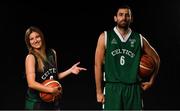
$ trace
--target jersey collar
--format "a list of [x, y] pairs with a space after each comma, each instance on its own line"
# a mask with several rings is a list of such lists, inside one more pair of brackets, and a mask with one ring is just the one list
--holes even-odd
[[115, 32], [118, 36], [122, 42], [126, 42], [130, 36], [132, 32], [132, 31], [129, 27], [127, 35], [126, 35], [124, 39], [121, 34], [119, 32], [116, 26], [115, 25], [114, 30]]

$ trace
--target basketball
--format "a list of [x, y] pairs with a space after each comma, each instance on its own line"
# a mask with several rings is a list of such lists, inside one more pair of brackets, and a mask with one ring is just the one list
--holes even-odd
[[153, 73], [155, 65], [154, 59], [150, 56], [145, 54], [144, 53], [141, 57], [140, 62], [139, 68], [140, 66], [139, 71], [139, 73], [141, 77], [148, 77]]
[[[52, 102], [57, 99], [62, 95], [60, 94], [57, 96], [52, 95], [54, 94], [44, 92], [40, 92], [39, 94], [41, 99], [46, 102]], [[47, 80], [46, 80], [42, 83], [44, 86], [53, 87], [59, 87], [61, 91], [59, 92], [62, 92], [62, 87], [60, 83], [58, 81], [49, 79]]]

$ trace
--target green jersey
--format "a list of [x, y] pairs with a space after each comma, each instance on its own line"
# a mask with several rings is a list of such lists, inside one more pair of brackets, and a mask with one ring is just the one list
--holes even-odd
[[130, 35], [126, 37], [126, 41], [125, 39], [124, 41], [120, 34], [115, 27], [114, 30], [111, 30], [107, 31], [106, 44], [105, 59], [105, 63], [104, 67], [105, 71], [105, 81], [108, 82], [120, 82], [128, 84], [135, 83], [139, 82], [140, 80], [138, 73], [139, 69], [140, 58], [141, 52], [141, 39], [140, 34], [137, 33], [132, 31], [128, 34]]
[[[53, 51], [51, 49], [47, 49], [49, 50], [46, 50], [47, 58], [49, 62], [44, 61], [43, 60], [44, 64], [43, 72], [39, 72], [37, 69], [37, 60], [36, 56], [32, 53], [34, 55], [36, 63], [35, 72], [36, 75], [35, 80], [40, 83], [41, 83], [48, 79], [53, 79], [58, 80], [58, 75], [57, 77], [58, 70], [55, 59], [55, 55]], [[39, 91], [29, 88], [28, 87], [27, 95], [27, 99], [31, 100], [32, 101], [41, 101], [40, 97], [39, 96]]]

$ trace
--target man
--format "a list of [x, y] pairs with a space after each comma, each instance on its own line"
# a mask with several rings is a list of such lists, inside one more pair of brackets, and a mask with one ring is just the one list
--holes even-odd
[[[134, 110], [140, 110], [143, 108], [142, 103], [141, 90], [146, 90], [152, 86], [159, 69], [160, 62], [160, 58], [155, 50], [143, 36], [131, 30], [130, 25], [132, 21], [132, 13], [130, 7], [126, 6], [122, 6], [118, 8], [117, 12], [114, 17], [114, 21], [118, 24], [115, 26], [113, 30], [104, 31], [99, 37], [96, 49], [95, 58], [95, 77], [96, 85], [97, 101], [104, 104], [104, 110], [120, 110], [124, 109], [129, 110], [133, 109]], [[155, 63], [155, 69], [151, 77], [150, 77], [149, 81], [145, 82], [141, 82], [141, 79], [138, 74], [140, 59], [141, 55], [145, 53], [149, 55], [154, 59]], [[105, 84], [104, 95], [103, 92], [103, 86], [102, 82], [104, 77], [105, 79]], [[105, 72], [105, 75], [102, 74]]]

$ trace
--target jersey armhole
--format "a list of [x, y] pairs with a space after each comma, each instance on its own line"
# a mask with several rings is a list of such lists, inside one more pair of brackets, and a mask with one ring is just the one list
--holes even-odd
[[143, 36], [140, 34], [139, 33], [140, 37], [141, 48], [143, 48]]
[[107, 31], [104, 31], [104, 36], [105, 34], [104, 38], [105, 48], [106, 50], [107, 44]]
[[56, 51], [53, 49], [50, 50], [53, 52], [54, 56], [55, 64], [57, 69], [57, 58]]

